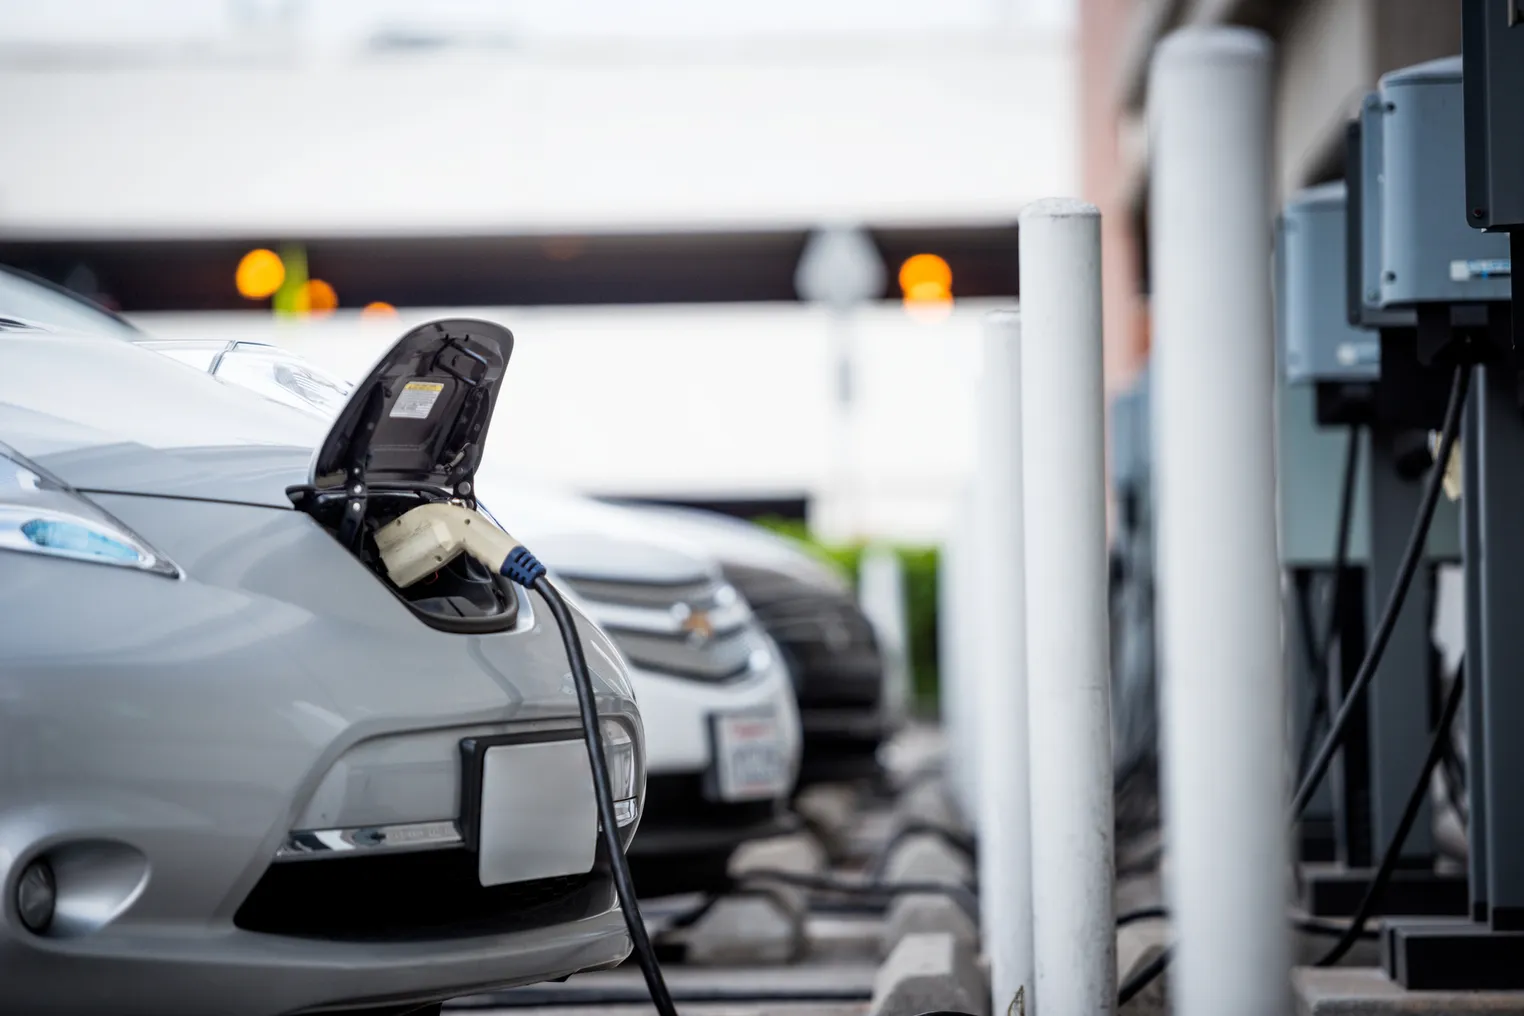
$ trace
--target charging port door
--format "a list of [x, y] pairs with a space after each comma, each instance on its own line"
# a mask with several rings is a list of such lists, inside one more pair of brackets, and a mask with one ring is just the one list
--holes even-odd
[[427, 489], [447, 497], [473, 498], [475, 470], [480, 463], [489, 425], [513, 343], [512, 333], [498, 324], [472, 319], [446, 319], [422, 325], [405, 334], [379, 361], [364, 380], [355, 387], [314, 457], [310, 481], [315, 491], [345, 490], [352, 514], [363, 518], [368, 488]]

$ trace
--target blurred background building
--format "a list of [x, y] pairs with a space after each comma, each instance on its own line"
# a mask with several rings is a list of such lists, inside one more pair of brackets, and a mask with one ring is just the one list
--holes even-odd
[[[1148, 347], [1147, 189], [1148, 161], [1146, 121], [1147, 73], [1153, 49], [1171, 29], [1191, 24], [1240, 24], [1265, 30], [1276, 42], [1278, 69], [1275, 104], [1278, 199], [1309, 185], [1343, 178], [1344, 124], [1380, 76], [1387, 71], [1460, 52], [1460, 0], [1079, 0], [1079, 60], [1081, 72], [1083, 190], [1102, 209], [1105, 234], [1104, 292], [1109, 386], [1114, 391], [1128, 385], [1146, 359]], [[1231, 328], [1231, 312], [1225, 307], [1224, 328]]]
[[[0, 260], [102, 300], [155, 333], [274, 340], [354, 379], [409, 322], [458, 311], [503, 320], [519, 339], [504, 399], [562, 421], [556, 433], [515, 434], [509, 414], [494, 428], [492, 460], [587, 492], [815, 517], [834, 489], [835, 342], [851, 349], [853, 399], [845, 437], [853, 488], [852, 511], [835, 513], [834, 536], [939, 538], [972, 458], [972, 375], [981, 313], [1018, 297], [1015, 215], [1029, 199], [1081, 190], [1073, 0], [787, 0], [760, 6], [685, 0], [485, 0], [420, 3], [394, 0], [167, 0], [129, 5], [103, 0], [0, 3], [0, 123], [13, 156], [0, 165]], [[799, 298], [794, 273], [811, 232], [840, 223], [862, 226], [882, 263], [883, 291], [842, 318]], [[276, 254], [266, 266], [242, 260], [254, 249]]]

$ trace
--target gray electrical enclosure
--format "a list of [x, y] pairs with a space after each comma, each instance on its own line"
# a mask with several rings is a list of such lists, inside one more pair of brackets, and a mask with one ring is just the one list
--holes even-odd
[[1151, 449], [1149, 390], [1149, 377], [1146, 368], [1130, 387], [1114, 396], [1111, 405], [1111, 426], [1110, 469], [1113, 489], [1119, 491], [1140, 491], [1147, 486], [1150, 471]]
[[1452, 57], [1398, 70], [1383, 76], [1379, 84], [1382, 144], [1380, 200], [1380, 303], [1385, 309], [1427, 303], [1451, 304], [1507, 300], [1510, 294], [1508, 242], [1506, 236], [1479, 232], [1469, 226], [1466, 205], [1465, 140], [1461, 57]]
[[1294, 385], [1317, 382], [1369, 382], [1379, 376], [1380, 346], [1378, 333], [1350, 326], [1346, 312], [1346, 187], [1341, 181], [1304, 190], [1289, 200], [1276, 224], [1276, 327], [1285, 381]]
[[1524, 226], [1524, 103], [1516, 100], [1524, 94], [1524, 20], [1517, 0], [1502, 3], [1491, 0], [1464, 0], [1462, 12], [1464, 48], [1468, 71], [1465, 82], [1467, 204], [1470, 225], [1479, 229], [1516, 229]]
[[1357, 221], [1350, 223], [1353, 228], [1348, 236], [1358, 237], [1359, 242], [1349, 250], [1349, 265], [1345, 274], [1356, 282], [1351, 291], [1352, 308], [1350, 323], [1366, 328], [1413, 327], [1417, 322], [1412, 308], [1383, 309], [1381, 302], [1381, 231], [1382, 211], [1383, 107], [1380, 95], [1372, 91], [1362, 102], [1358, 125], [1358, 138], [1351, 153], [1356, 164], [1348, 166], [1348, 208]]
[[[1338, 530], [1338, 514], [1348, 433], [1343, 427], [1320, 427], [1315, 423], [1314, 390], [1310, 385], [1291, 386], [1278, 378], [1276, 388], [1277, 438], [1277, 480], [1279, 539], [1282, 562], [1289, 567], [1327, 567], [1333, 562]], [[1364, 564], [1369, 558], [1369, 435], [1362, 435], [1363, 446], [1357, 482], [1348, 558], [1352, 564]], [[1456, 503], [1442, 497], [1437, 507], [1427, 543], [1428, 561], [1452, 561], [1460, 557], [1459, 511]]]

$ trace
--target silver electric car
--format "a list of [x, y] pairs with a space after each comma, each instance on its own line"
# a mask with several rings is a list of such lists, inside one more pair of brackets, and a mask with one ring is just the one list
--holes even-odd
[[[680, 539], [665, 538], [636, 513], [571, 494], [489, 460], [479, 470], [475, 481], [482, 504], [528, 544], [613, 639], [626, 658], [645, 722], [647, 783], [641, 830], [628, 850], [636, 885], [643, 896], [722, 889], [730, 882], [727, 860], [736, 845], [791, 830], [797, 821], [786, 807], [800, 768], [801, 732], [791, 673], [784, 656], [710, 555]], [[30, 313], [83, 323], [325, 420], [334, 418], [347, 402], [352, 386], [282, 346], [241, 340], [156, 337], [72, 294], [0, 271], [0, 313]]]
[[[411, 1012], [455, 996], [618, 964], [631, 948], [601, 850], [588, 762], [560, 637], [537, 601], [462, 557], [405, 590], [390, 585], [378, 560], [372, 530], [414, 505], [443, 498], [467, 501], [512, 342], [505, 329], [467, 319], [435, 322], [406, 334], [354, 391], [334, 427], [112, 336], [47, 329], [8, 315], [0, 324], [0, 1011], [25, 1014], [284, 1014], [326, 1011]], [[644, 797], [643, 730], [622, 659], [604, 634], [579, 614], [625, 843], [635, 831]]]

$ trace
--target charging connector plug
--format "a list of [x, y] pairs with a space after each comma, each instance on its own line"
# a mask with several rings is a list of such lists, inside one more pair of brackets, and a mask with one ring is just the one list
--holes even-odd
[[434, 573], [464, 552], [496, 573], [520, 581], [508, 568], [510, 559], [518, 552], [521, 560], [528, 553], [519, 542], [477, 512], [458, 504], [439, 502], [415, 507], [377, 530], [374, 537], [389, 578], [400, 588], [404, 588]]

